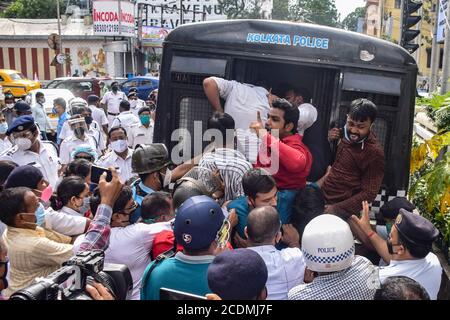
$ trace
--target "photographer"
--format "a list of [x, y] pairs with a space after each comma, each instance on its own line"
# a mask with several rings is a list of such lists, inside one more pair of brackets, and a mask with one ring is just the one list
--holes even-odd
[[[37, 226], [35, 213], [39, 205], [39, 198], [28, 188], [21, 187], [4, 190], [0, 195], [0, 202], [3, 206], [0, 215], [0, 220], [7, 225], [4, 238], [10, 260], [10, 279], [9, 287], [3, 292], [8, 298], [13, 292], [26, 287], [33, 283], [36, 277], [45, 277], [54, 271], [60, 268], [61, 264], [71, 258], [73, 248], [71, 244], [72, 238], [60, 234]], [[79, 251], [86, 251], [96, 249], [105, 249], [108, 243], [110, 227], [109, 223], [112, 213], [112, 208], [122, 187], [115, 169], [111, 168], [113, 175], [112, 182], [106, 182], [106, 174], [102, 176], [99, 185], [102, 200], [95, 217], [90, 226]]]

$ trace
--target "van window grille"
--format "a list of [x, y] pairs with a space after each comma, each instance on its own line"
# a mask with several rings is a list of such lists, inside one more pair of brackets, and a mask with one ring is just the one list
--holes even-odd
[[172, 72], [171, 75], [171, 79], [172, 83], [177, 83], [181, 84], [194, 85], [198, 86], [203, 84], [203, 80], [209, 76], [207, 75], [192, 74], [186, 73], [176, 72]]

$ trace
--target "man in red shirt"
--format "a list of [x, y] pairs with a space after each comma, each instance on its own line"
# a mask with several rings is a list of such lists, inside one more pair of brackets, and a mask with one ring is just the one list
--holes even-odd
[[258, 154], [257, 163], [253, 166], [267, 169], [273, 176], [279, 190], [297, 190], [306, 187], [306, 178], [310, 171], [313, 159], [309, 150], [302, 142], [302, 136], [297, 133], [297, 126], [299, 118], [299, 113], [298, 108], [294, 107], [285, 99], [277, 99], [272, 102], [267, 121], [264, 128], [258, 111], [257, 120], [250, 124], [250, 128], [255, 131], [258, 136], [262, 141]]

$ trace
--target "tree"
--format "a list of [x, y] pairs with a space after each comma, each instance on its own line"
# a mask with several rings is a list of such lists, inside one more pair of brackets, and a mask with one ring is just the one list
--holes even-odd
[[316, 24], [329, 26], [336, 27], [340, 27], [339, 19], [340, 17], [337, 10], [334, 0], [295, 0], [289, 9], [290, 13], [290, 20], [297, 21], [301, 21], [308, 22]]
[[274, 0], [273, 3], [273, 7], [272, 18], [275, 20], [289, 20], [289, 14], [290, 16], [289, 9], [289, 1], [283, 0]]
[[259, 0], [218, 0], [219, 5], [224, 13], [226, 14], [229, 19], [261, 19], [260, 7]]
[[[56, 1], [54, 0], [16, 0], [11, 3], [3, 13], [2, 16], [8, 18], [18, 18], [41, 19], [48, 19], [57, 18]], [[59, 0], [60, 4], [60, 11], [62, 15], [65, 11], [66, 4], [63, 0]]]
[[365, 17], [366, 11], [365, 7], [359, 7], [354, 10], [354, 11], [347, 15], [343, 21], [342, 22], [343, 27], [347, 30], [352, 31], [357, 31], [358, 19], [359, 18]]

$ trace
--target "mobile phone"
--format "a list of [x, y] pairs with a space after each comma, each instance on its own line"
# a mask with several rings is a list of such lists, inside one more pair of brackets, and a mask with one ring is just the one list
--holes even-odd
[[206, 297], [193, 294], [176, 290], [165, 288], [160, 288], [160, 300], [206, 300]]
[[100, 176], [105, 172], [107, 172], [106, 181], [109, 182], [112, 180], [112, 173], [109, 169], [102, 167], [94, 165], [92, 165], [91, 168], [91, 182], [97, 184], [99, 183]]

